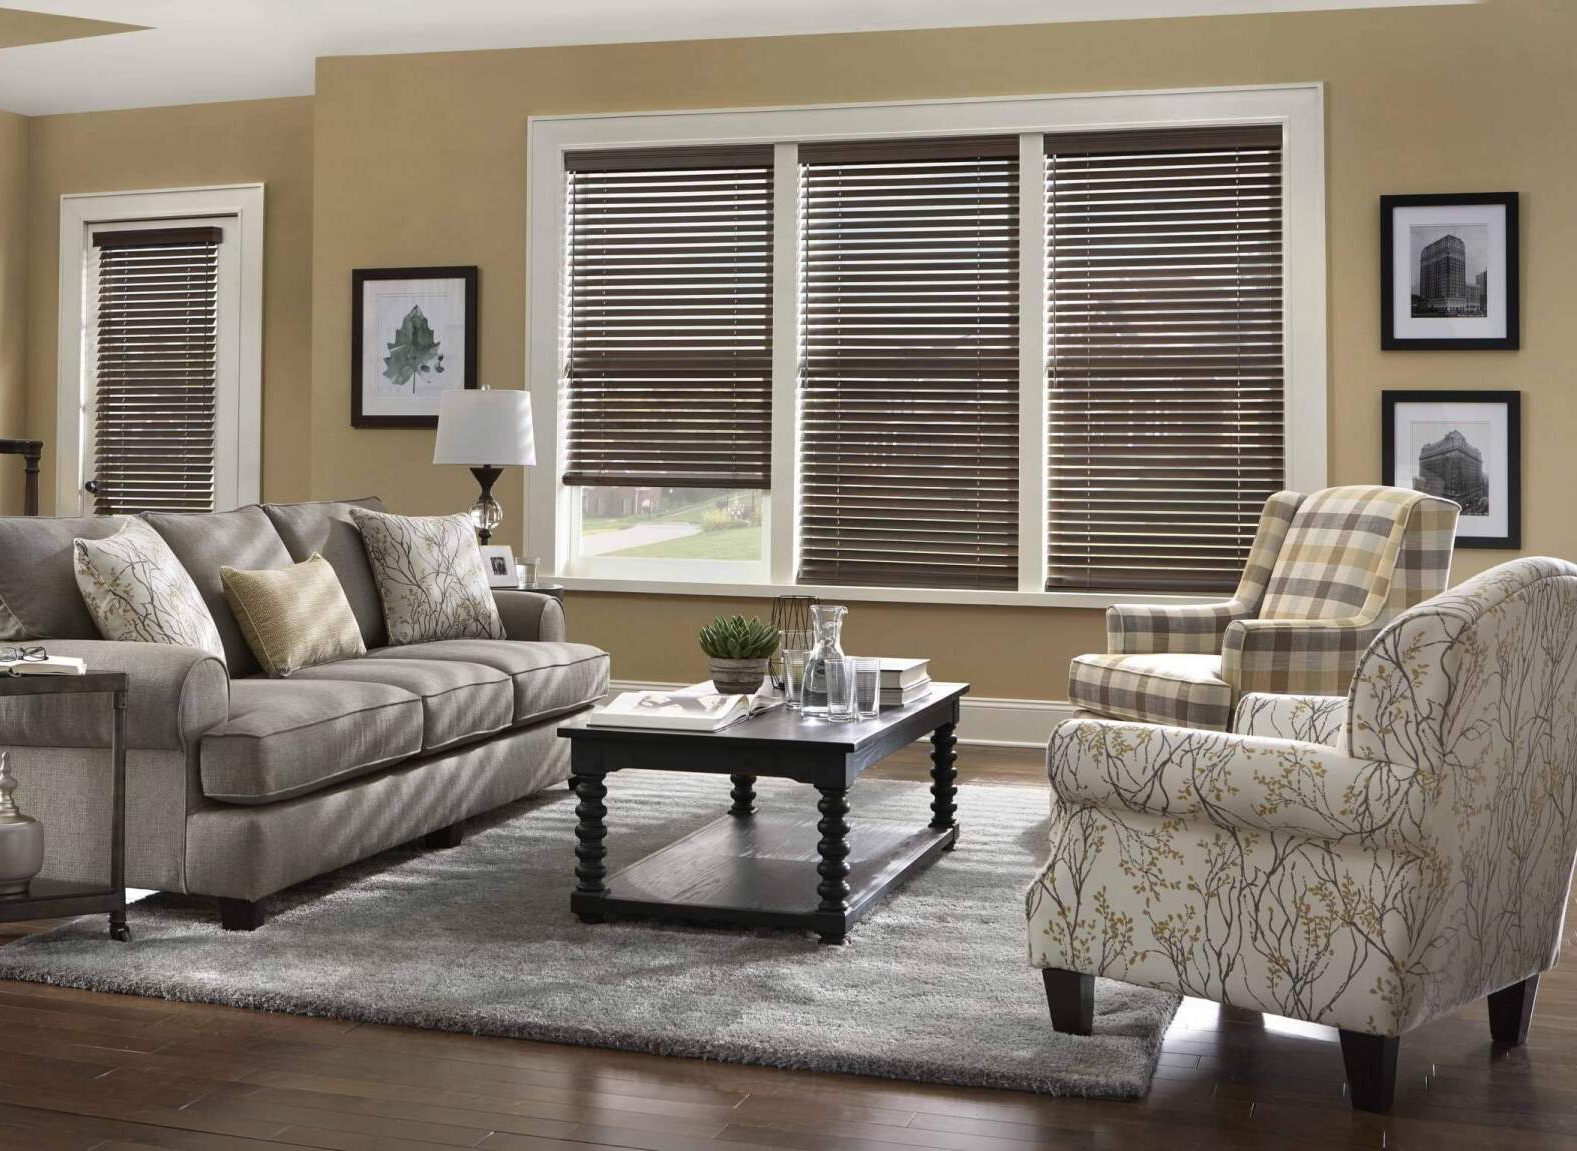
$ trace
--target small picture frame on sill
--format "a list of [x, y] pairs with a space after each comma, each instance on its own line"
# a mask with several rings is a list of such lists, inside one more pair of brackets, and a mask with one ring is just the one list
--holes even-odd
[[440, 397], [449, 390], [478, 388], [478, 269], [475, 265], [446, 267], [355, 269], [352, 273], [351, 424], [357, 428], [436, 428]]
[[1520, 549], [1521, 424], [1519, 391], [1387, 390], [1382, 392], [1382, 482], [1396, 487], [1424, 491], [1452, 500], [1462, 506], [1455, 542], [1456, 548]]
[[481, 557], [488, 576], [489, 586], [495, 588], [518, 588], [518, 580], [514, 554], [509, 546], [498, 545], [480, 546]]
[[1520, 347], [1519, 198], [1517, 192], [1381, 196], [1381, 344], [1383, 350], [1514, 350]]

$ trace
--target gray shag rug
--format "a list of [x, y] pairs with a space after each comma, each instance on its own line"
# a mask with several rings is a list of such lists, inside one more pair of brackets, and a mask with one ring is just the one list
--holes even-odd
[[[1145, 1095], [1177, 996], [1099, 980], [1093, 1037], [1058, 1036], [1051, 1028], [1039, 973], [1027, 965], [1022, 895], [1045, 853], [1049, 793], [1043, 788], [980, 785], [960, 788], [960, 843], [871, 912], [842, 947], [823, 947], [807, 932], [682, 927], [636, 921], [585, 926], [572, 916], [574, 799], [562, 787], [473, 822], [462, 847], [444, 852], [398, 849], [270, 899], [267, 925], [253, 933], [222, 933], [212, 901], [159, 893], [132, 905], [130, 945], [108, 941], [102, 916], [83, 919], [0, 948], [0, 977], [105, 991], [318, 1016], [792, 1068], [1070, 1095], [1129, 1098]], [[610, 872], [721, 816], [730, 800], [725, 777], [628, 772], [609, 777]], [[866, 780], [850, 792], [854, 815], [927, 822], [930, 792], [922, 784]], [[810, 788], [764, 779], [759, 786], [762, 808], [812, 804]]]

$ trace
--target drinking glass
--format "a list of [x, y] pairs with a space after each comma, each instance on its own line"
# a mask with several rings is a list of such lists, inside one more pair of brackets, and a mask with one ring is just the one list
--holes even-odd
[[851, 722], [856, 718], [855, 695], [854, 661], [843, 656], [824, 660], [826, 697], [826, 720], [837, 723]]
[[872, 657], [855, 657], [848, 660], [852, 667], [855, 712], [857, 717], [862, 719], [878, 717], [880, 708], [880, 659]]
[[[785, 703], [790, 710], [799, 710], [801, 686], [806, 663], [809, 657], [809, 647], [804, 636], [799, 636], [797, 640], [798, 646], [791, 646], [786, 643], [780, 650], [782, 665], [782, 678]], [[789, 635], [785, 632], [785, 640], [790, 639]]]
[[524, 567], [522, 582], [526, 588], [535, 588], [538, 584], [538, 574], [541, 560], [537, 558], [528, 558], [516, 567]]

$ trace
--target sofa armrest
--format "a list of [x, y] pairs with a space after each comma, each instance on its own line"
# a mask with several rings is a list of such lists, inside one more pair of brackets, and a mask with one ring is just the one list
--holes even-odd
[[1335, 696], [1250, 693], [1243, 696], [1237, 704], [1232, 729], [1237, 735], [1293, 740], [1322, 744], [1341, 750], [1345, 745], [1341, 739], [1348, 713], [1346, 696]]
[[1107, 654], [1141, 654], [1164, 653], [1217, 655], [1221, 652], [1223, 635], [1229, 624], [1251, 614], [1237, 599], [1214, 604], [1177, 606], [1163, 605], [1112, 605], [1106, 611]]
[[508, 639], [532, 641], [562, 641], [565, 637], [565, 620], [562, 608], [554, 597], [536, 592], [495, 588], [493, 595]]
[[1235, 621], [1226, 628], [1222, 652], [1221, 678], [1232, 687], [1235, 695], [1256, 692], [1336, 696], [1346, 696], [1360, 657], [1383, 628], [1377, 620], [1356, 619], [1319, 621], [1250, 619]]
[[1059, 802], [1068, 805], [1147, 814], [1162, 819], [1200, 819], [1224, 828], [1285, 833], [1326, 841], [1355, 840], [1370, 848], [1424, 850], [1433, 790], [1426, 775], [1411, 767], [1352, 758], [1322, 744], [1115, 721], [1075, 719], [1063, 722], [1054, 730], [1048, 749], [1048, 774]]
[[[81, 657], [92, 671], [128, 673], [128, 745], [130, 749], [186, 751], [196, 746], [203, 733], [229, 718], [229, 678], [223, 661], [198, 649], [164, 644], [94, 640], [51, 639], [43, 642], [51, 655]], [[95, 694], [0, 699], [0, 742], [13, 746], [46, 747], [107, 747], [111, 741], [112, 711], [105, 699]]]

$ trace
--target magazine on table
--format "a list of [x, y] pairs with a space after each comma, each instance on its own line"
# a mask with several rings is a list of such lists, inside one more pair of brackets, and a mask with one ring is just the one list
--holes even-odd
[[713, 732], [783, 705], [783, 696], [767, 685], [753, 694], [719, 693], [709, 681], [681, 689], [669, 691], [647, 690], [621, 693], [606, 705], [593, 710], [588, 719], [589, 725], [667, 730]]

